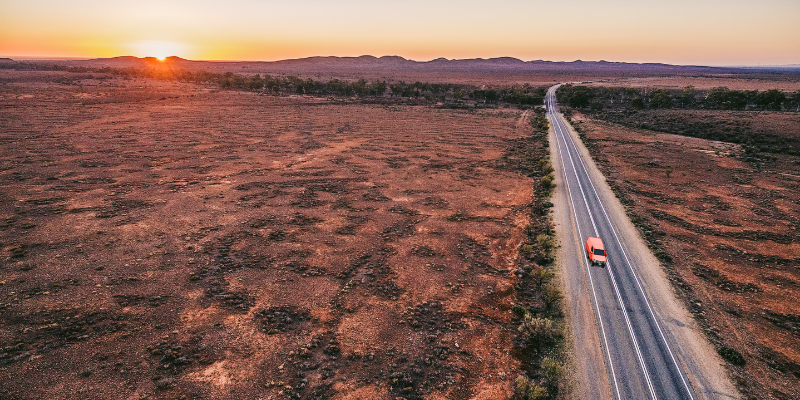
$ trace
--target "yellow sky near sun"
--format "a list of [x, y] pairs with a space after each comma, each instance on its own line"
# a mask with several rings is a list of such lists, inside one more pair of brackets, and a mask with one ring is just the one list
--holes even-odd
[[271, 60], [321, 55], [353, 56], [364, 55], [398, 55], [416, 60], [509, 56], [527, 60], [540, 59], [570, 61], [574, 59], [716, 65], [756, 65], [800, 63], [800, 2], [792, 0], [764, 0], [757, 2], [736, 0], [650, 1], [613, 0], [600, 2], [585, 0], [542, 1], [498, 0], [492, 2], [468, 0], [408, 0], [400, 2], [311, 0], [280, 1], [232, 0], [224, 2], [203, 0], [121, 1], [76, 0], [67, 2], [52, 0], [1, 0], [0, 5], [0, 56], [23, 57], [110, 57], [122, 55], [149, 56], [175, 55], [192, 59]]

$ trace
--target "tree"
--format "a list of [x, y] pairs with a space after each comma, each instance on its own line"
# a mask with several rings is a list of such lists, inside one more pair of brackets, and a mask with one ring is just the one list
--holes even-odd
[[782, 104], [786, 101], [786, 96], [784, 92], [776, 89], [772, 89], [762, 92], [758, 93], [755, 97], [755, 103], [765, 109], [775, 110], [779, 110], [782, 108]]
[[484, 91], [485, 98], [487, 102], [493, 103], [497, 101], [499, 97], [498, 92], [493, 89], [488, 89]]
[[455, 88], [452, 95], [454, 100], [459, 101], [461, 101], [464, 97], [465, 93], [464, 89], [460, 88], [457, 88], [456, 90]]
[[643, 98], [637, 97], [631, 100], [631, 108], [639, 110], [644, 109], [644, 103], [642, 99]]
[[796, 107], [796, 111], [800, 113], [800, 90], [798, 90], [791, 96], [787, 99], [789, 104], [788, 103], [787, 107]]
[[370, 85], [370, 90], [369, 90], [371, 95], [382, 96], [383, 96], [386, 91], [387, 87], [387, 85], [385, 81], [377, 81]]
[[391, 85], [390, 88], [391, 92], [391, 96], [401, 96], [404, 89], [402, 82], [401, 84], [395, 85]]
[[726, 87], [718, 87], [710, 89], [705, 101], [710, 108], [726, 109], [730, 110], [737, 109], [743, 109], [747, 106], [748, 100], [748, 92], [743, 90], [731, 90]]
[[682, 107], [689, 107], [696, 102], [695, 95], [696, 92], [694, 86], [690, 85], [683, 88], [680, 95], [678, 97], [679, 102]]
[[247, 84], [248, 88], [252, 90], [258, 90], [262, 88], [264, 83], [259, 74], [256, 74], [256, 75], [250, 78]]
[[668, 91], [659, 89], [654, 91], [650, 103], [651, 107], [656, 108], [672, 108], [673, 104], [673, 100], [671, 96]]
[[570, 106], [574, 108], [580, 108], [589, 106], [590, 102], [594, 95], [588, 87], [584, 86], [576, 86], [572, 87], [569, 93], [567, 101]]

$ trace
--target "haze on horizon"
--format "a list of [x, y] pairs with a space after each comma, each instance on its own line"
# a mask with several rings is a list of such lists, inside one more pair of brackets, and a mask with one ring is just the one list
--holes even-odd
[[313, 0], [279, 1], [233, 0], [225, 2], [205, 0], [159, 0], [120, 1], [76, 0], [68, 2], [53, 0], [3, 0], [0, 4], [0, 56], [16, 58], [95, 58], [127, 55], [163, 57], [172, 55], [194, 60], [255, 60], [268, 61], [315, 56], [395, 55], [422, 61], [437, 58], [485, 58], [506, 56], [529, 60], [571, 61], [575, 59], [705, 65], [773, 65], [800, 64], [800, 2], [793, 0], [764, 0], [757, 2], [738, 0], [679, 0], [670, 2], [619, 0], [599, 2], [588, 0], [541, 1], [501, 0], [492, 2], [469, 0], [411, 0], [389, 3], [364, 0]]

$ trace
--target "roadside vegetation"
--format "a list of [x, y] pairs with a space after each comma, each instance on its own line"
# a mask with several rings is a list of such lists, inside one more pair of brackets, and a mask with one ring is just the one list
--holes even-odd
[[563, 398], [564, 391], [563, 342], [564, 318], [562, 306], [563, 294], [554, 279], [554, 254], [555, 246], [554, 231], [550, 216], [552, 190], [555, 188], [553, 170], [548, 151], [548, 122], [543, 108], [536, 108], [530, 120], [534, 133], [529, 137], [517, 139], [504, 158], [507, 163], [532, 178], [535, 187], [531, 205], [530, 221], [525, 230], [525, 239], [519, 246], [515, 272], [517, 279], [517, 303], [511, 308], [518, 324], [514, 352], [522, 364], [524, 373], [516, 377], [514, 384], [514, 399], [525, 400]]

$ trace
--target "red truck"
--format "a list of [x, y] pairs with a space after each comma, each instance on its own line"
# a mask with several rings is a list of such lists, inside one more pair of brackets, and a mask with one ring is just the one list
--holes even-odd
[[607, 260], [607, 256], [602, 240], [598, 237], [589, 237], [586, 242], [586, 247], [587, 255], [592, 265], [596, 264], [605, 267]]

